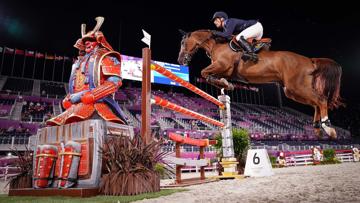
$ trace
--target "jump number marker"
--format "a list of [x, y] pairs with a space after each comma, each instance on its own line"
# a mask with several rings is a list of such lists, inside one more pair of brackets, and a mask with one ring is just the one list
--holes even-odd
[[272, 168], [270, 160], [267, 152], [266, 149], [249, 149], [247, 154], [247, 158], [245, 168], [244, 175], [246, 176], [255, 177], [259, 177], [270, 176], [274, 174], [272, 170]]
[[253, 162], [256, 166], [257, 165], [260, 163], [260, 159], [257, 155], [256, 157], [257, 153], [255, 153], [253, 157]]

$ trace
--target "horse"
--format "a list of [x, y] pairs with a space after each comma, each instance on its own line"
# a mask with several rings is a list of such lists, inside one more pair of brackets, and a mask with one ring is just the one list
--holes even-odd
[[198, 49], [203, 49], [211, 59], [211, 64], [201, 70], [201, 75], [207, 82], [220, 88], [232, 90], [234, 86], [226, 80], [234, 79], [245, 80], [249, 83], [256, 84], [275, 82], [279, 83], [283, 88], [286, 97], [303, 104], [312, 106], [315, 109], [313, 123], [314, 131], [319, 138], [322, 134], [321, 128], [329, 135], [330, 139], [337, 139], [336, 130], [332, 127], [328, 115], [328, 111], [344, 105], [340, 96], [340, 86], [342, 70], [341, 66], [333, 60], [328, 58], [309, 58], [293, 52], [287, 51], [273, 51], [266, 47], [259, 50], [258, 55], [258, 61], [242, 60], [243, 52], [236, 52], [232, 50], [227, 41], [220, 40], [212, 34], [212, 30], [198, 30], [196, 31], [187, 33], [182, 31], [183, 36], [178, 58], [178, 62], [183, 65], [187, 65], [190, 62], [193, 55]]

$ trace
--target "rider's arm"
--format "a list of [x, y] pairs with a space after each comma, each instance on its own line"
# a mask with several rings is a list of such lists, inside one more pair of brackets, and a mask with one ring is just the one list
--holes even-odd
[[236, 26], [236, 22], [234, 20], [230, 19], [229, 20], [228, 19], [224, 28], [224, 31], [222, 32], [218, 31], [214, 31], [213, 34], [217, 36], [223, 37], [229, 39], [231, 39], [232, 36]]

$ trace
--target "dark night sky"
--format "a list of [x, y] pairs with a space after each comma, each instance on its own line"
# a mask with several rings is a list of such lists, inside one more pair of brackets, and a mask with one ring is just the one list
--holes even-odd
[[[95, 24], [94, 17], [101, 15], [106, 17], [102, 29], [110, 44], [123, 54], [137, 56], [141, 56], [141, 48], [145, 46], [140, 40], [142, 36], [141, 28], [152, 34], [152, 51], [154, 59], [168, 62], [176, 63], [181, 38], [177, 30], [179, 28], [189, 31], [200, 29], [214, 29], [213, 24], [209, 21], [213, 13], [218, 10], [224, 10], [232, 17], [247, 19], [259, 19], [264, 27], [264, 36], [273, 38], [272, 49], [293, 51], [311, 57], [326, 57], [335, 59], [343, 67], [342, 96], [349, 101], [360, 102], [360, 95], [357, 89], [360, 85], [360, 37], [360, 13], [357, 6], [351, 1], [338, 1], [334, 2], [326, 1], [283, 1], [228, 1], [221, 0], [217, 1], [165, 1], [154, 3], [156, 1], [96, 1], [97, 5], [88, 1], [81, 3], [73, 1], [49, 1], [39, 2], [10, 0], [12, 1], [0, 1], [0, 45], [25, 49], [51, 52], [70, 55], [76, 55], [76, 50], [71, 46], [80, 36], [80, 24], [86, 22], [91, 29]], [[198, 75], [201, 68], [210, 62], [202, 51], [194, 57], [194, 61], [190, 68], [192, 75]]]

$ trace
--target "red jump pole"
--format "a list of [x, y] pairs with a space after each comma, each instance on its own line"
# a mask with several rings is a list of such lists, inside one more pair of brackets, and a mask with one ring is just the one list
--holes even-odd
[[217, 99], [200, 89], [188, 82], [177, 76], [163, 67], [157, 64], [153, 64], [155, 63], [151, 64], [151, 69], [156, 71], [161, 74], [178, 83], [184, 87], [197, 94], [201, 96], [207, 100], [215, 104], [221, 108], [222, 110], [225, 107], [223, 103]]
[[220, 122], [216, 120], [203, 115], [185, 108], [175, 104], [165, 99], [163, 99], [157, 96], [154, 96], [154, 99], [152, 100], [155, 104], [174, 111], [184, 114], [211, 124], [216, 125], [214, 126], [224, 127], [224, 123]]

